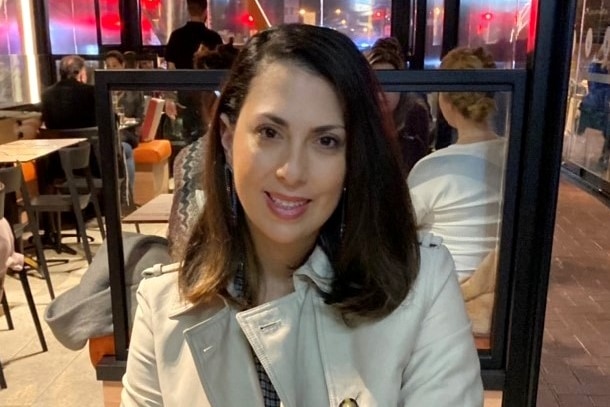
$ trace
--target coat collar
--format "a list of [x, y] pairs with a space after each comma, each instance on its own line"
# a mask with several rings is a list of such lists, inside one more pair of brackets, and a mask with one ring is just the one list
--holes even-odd
[[[321, 292], [328, 293], [331, 291], [332, 282], [334, 275], [329, 259], [320, 246], [316, 246], [310, 256], [304, 264], [296, 270], [293, 276], [293, 280], [295, 287], [295, 291], [302, 291], [308, 285], [308, 281], [312, 282]], [[175, 318], [197, 308], [197, 304], [192, 303], [185, 300], [181, 297], [178, 290], [176, 290], [171, 301], [172, 305], [169, 315], [170, 318]], [[150, 276], [157, 275], [178, 271], [179, 267], [179, 263], [160, 267], [159, 270], [149, 271]], [[229, 307], [228, 303], [226, 299], [219, 296], [222, 300], [224, 307]], [[217, 311], [219, 307], [214, 307]]]

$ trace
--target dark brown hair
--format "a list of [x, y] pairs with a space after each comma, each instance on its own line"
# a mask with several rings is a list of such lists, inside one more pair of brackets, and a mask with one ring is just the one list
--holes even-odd
[[[188, 241], [183, 267], [178, 275], [181, 294], [192, 303], [201, 303], [221, 295], [241, 307], [253, 306], [257, 291], [258, 264], [241, 205], [237, 205], [237, 220], [233, 221], [225, 174], [225, 155], [221, 142], [221, 114], [226, 114], [232, 123], [236, 122], [253, 78], [267, 65], [275, 62], [290, 63], [324, 78], [335, 89], [343, 108], [347, 136], [345, 185], [347, 192], [320, 231], [318, 244], [330, 259], [334, 272], [331, 292], [324, 294], [326, 303], [331, 304], [346, 317], [363, 318], [380, 318], [392, 312], [408, 295], [419, 269], [419, 248], [413, 211], [408, 191], [401, 173], [400, 162], [389, 129], [384, 123], [377, 97], [380, 88], [368, 63], [349, 38], [332, 29], [306, 25], [290, 24], [275, 27], [257, 34], [248, 41], [236, 59], [219, 100], [207, 138], [208, 144], [203, 181], [206, 203]], [[246, 300], [242, 303], [231, 297], [227, 289], [242, 264], [250, 266], [246, 269]], [[346, 226], [343, 237], [339, 231], [344, 207]]]
[[[395, 70], [400, 70], [405, 68], [405, 60], [399, 42], [395, 37], [379, 38], [365, 54], [367, 59], [371, 65], [386, 63], [392, 65]], [[407, 106], [409, 102], [407, 96], [403, 91], [400, 96], [397, 106], [392, 113], [392, 117], [395, 126], [399, 131], [405, 124]]]
[[208, 4], [207, 0], [187, 0], [187, 7], [189, 15], [194, 16], [199, 16], [203, 14], [206, 10], [208, 6]]
[[60, 79], [69, 79], [76, 78], [79, 74], [82, 69], [85, 68], [85, 60], [81, 57], [77, 55], [70, 55], [62, 58], [59, 67]]
[[[496, 105], [493, 94], [485, 92], [443, 92], [451, 104], [466, 118], [474, 121], [480, 123], [487, 121], [492, 114], [496, 111]], [[474, 48], [464, 47], [460, 47], [452, 50], [444, 56], [441, 62], [440, 69], [494, 69], [496, 66], [493, 56], [482, 47]]]

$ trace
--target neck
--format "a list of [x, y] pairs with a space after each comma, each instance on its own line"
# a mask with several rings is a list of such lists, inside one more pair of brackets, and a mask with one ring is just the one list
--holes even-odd
[[190, 16], [190, 20], [188, 21], [195, 22], [205, 23], [205, 20], [204, 16]]
[[498, 138], [494, 131], [490, 129], [489, 125], [485, 122], [483, 123], [479, 123], [465, 120], [456, 127], [458, 135], [458, 138], [456, 144], [466, 144], [490, 140]]
[[259, 287], [257, 299], [257, 304], [262, 304], [282, 297], [294, 291], [294, 286], [292, 278], [295, 271], [302, 263], [311, 250], [315, 242], [309, 242], [281, 245], [262, 238], [257, 238], [253, 232], [254, 248], [257, 254], [259, 265]]

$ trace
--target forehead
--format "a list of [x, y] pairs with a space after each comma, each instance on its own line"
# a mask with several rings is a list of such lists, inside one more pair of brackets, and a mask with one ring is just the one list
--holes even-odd
[[[243, 106], [257, 104], [262, 109], [271, 109], [285, 111], [298, 110], [304, 114], [314, 112], [322, 118], [344, 113], [340, 102], [340, 98], [332, 84], [318, 73], [300, 65], [289, 61], [276, 61], [261, 64], [256, 75], [252, 78]], [[327, 109], [326, 113], [323, 109]]]

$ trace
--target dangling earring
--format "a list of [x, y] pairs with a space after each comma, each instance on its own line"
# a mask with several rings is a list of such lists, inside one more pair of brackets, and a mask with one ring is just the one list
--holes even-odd
[[237, 220], [237, 200], [234, 183], [233, 182], [233, 176], [231, 167], [225, 162], [224, 166], [225, 178], [225, 186], [231, 209], [231, 219], [234, 226]]
[[347, 190], [345, 186], [343, 189], [341, 200], [341, 213], [340, 234], [340, 240], [342, 240], [344, 236], [344, 233], [346, 228], [345, 217], [346, 206], [347, 194]]

